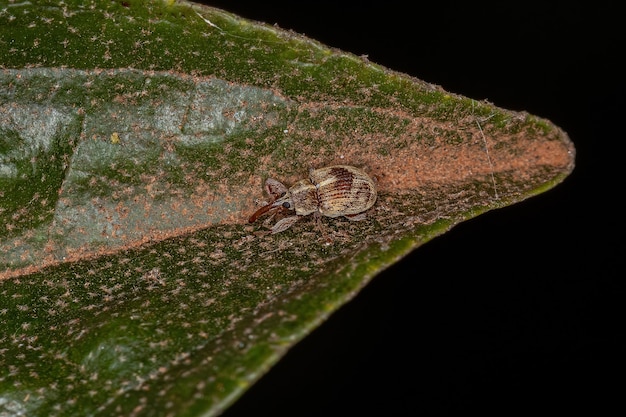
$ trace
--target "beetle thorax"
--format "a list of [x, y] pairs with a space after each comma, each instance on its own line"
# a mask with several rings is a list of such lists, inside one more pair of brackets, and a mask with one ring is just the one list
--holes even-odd
[[309, 180], [303, 179], [294, 184], [289, 190], [288, 194], [290, 196], [297, 215], [307, 215], [318, 211], [319, 204], [316, 186]]

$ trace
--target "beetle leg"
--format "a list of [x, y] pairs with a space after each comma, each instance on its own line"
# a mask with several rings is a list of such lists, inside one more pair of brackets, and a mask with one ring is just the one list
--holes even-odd
[[288, 190], [286, 186], [280, 182], [272, 178], [268, 178], [265, 183], [265, 188], [267, 193], [272, 197], [274, 201], [286, 194]]
[[315, 212], [313, 215], [316, 225], [322, 236], [326, 242], [327, 245], [330, 245], [332, 242], [332, 240], [326, 232], [326, 230], [322, 221], [322, 216], [319, 212]]
[[279, 233], [288, 229], [289, 228], [299, 220], [299, 216], [295, 215], [297, 216], [294, 216], [286, 217], [280, 220], [272, 227], [271, 232], [273, 234]]
[[366, 212], [361, 212], [363, 213], [359, 213], [351, 215], [347, 215], [343, 216], [345, 217], [351, 221], [359, 221], [364, 220], [367, 216]]
[[263, 226], [268, 227], [269, 225], [273, 220], [276, 216], [276, 214], [281, 210], [274, 210], [269, 212], [270, 213], [268, 217], [262, 222]]

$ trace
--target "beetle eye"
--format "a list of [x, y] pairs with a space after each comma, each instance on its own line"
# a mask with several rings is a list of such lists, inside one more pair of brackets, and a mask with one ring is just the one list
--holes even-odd
[[289, 209], [291, 205], [290, 204], [289, 202], [284, 202], [282, 205], [284, 208]]

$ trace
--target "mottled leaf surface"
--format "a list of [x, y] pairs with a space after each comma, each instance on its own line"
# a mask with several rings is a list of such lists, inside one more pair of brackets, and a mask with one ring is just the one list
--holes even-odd
[[[358, 292], [377, 272], [460, 222], [490, 210], [518, 202], [559, 184], [574, 168], [574, 149], [566, 134], [548, 120], [465, 98], [290, 32], [191, 3], [117, 1], [15, 2], [0, 0], [0, 380], [0, 415], [176, 415], [181, 416], [216, 415], [234, 401], [291, 347]], [[264, 198], [262, 183], [268, 176], [289, 184], [307, 176], [308, 168], [344, 163], [362, 168], [376, 179], [379, 195], [366, 220], [322, 219], [321, 226], [307, 217], [282, 234], [270, 235], [262, 221], [251, 225], [246, 220]]]

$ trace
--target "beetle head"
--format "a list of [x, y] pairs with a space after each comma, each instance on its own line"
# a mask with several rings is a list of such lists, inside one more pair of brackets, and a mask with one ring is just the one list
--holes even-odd
[[266, 190], [271, 197], [272, 195], [273, 201], [257, 210], [249, 219], [250, 224], [251, 223], [255, 222], [258, 218], [267, 213], [273, 213], [282, 210], [294, 210], [294, 203], [290, 192], [283, 184], [271, 178], [267, 178], [265, 185]]
[[294, 205], [290, 193], [286, 191], [286, 194], [280, 198], [264, 206], [259, 209], [249, 218], [249, 222], [251, 223], [255, 222], [258, 218], [267, 213], [271, 213], [276, 212], [282, 210], [294, 210]]

